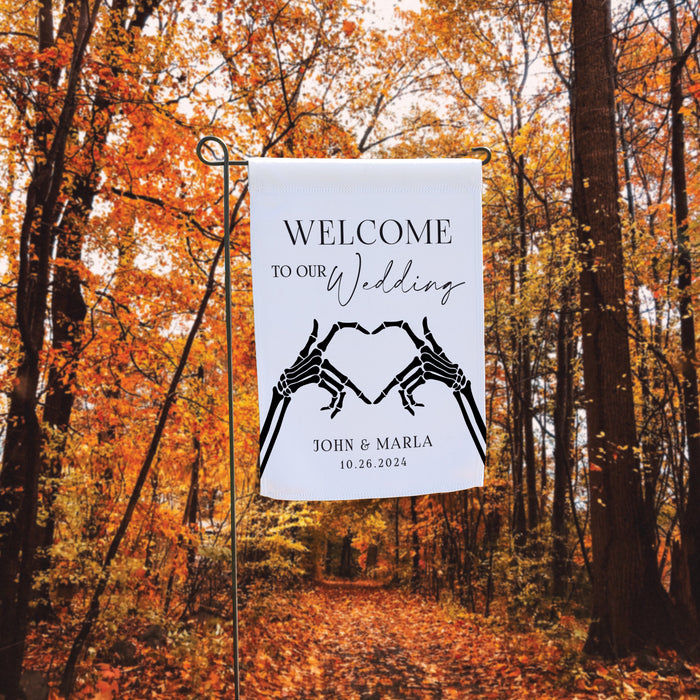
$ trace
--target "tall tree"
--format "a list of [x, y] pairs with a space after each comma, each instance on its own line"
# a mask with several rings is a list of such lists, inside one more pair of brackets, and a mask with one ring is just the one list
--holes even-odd
[[573, 434], [574, 377], [573, 364], [575, 353], [575, 344], [572, 330], [573, 322], [572, 318], [573, 314], [569, 298], [573, 285], [569, 284], [564, 287], [562, 293], [556, 344], [556, 356], [557, 360], [555, 404], [553, 413], [554, 429], [554, 471], [551, 520], [552, 542], [551, 546], [553, 591], [554, 595], [563, 596], [566, 590], [566, 583], [571, 571], [571, 565], [568, 549], [568, 533], [567, 502], [571, 481], [571, 470]]
[[[109, 8], [103, 51], [109, 68], [97, 81], [92, 112], [88, 119], [94, 126], [79, 143], [72, 144], [74, 150], [87, 152], [85, 159], [73, 159], [69, 181], [64, 188], [65, 204], [57, 230], [57, 243], [53, 274], [50, 311], [52, 348], [42, 420], [43, 424], [42, 474], [49, 485], [41, 499], [46, 515], [38, 529], [38, 568], [46, 570], [50, 565], [49, 551], [53, 541], [55, 525], [53, 504], [62, 472], [62, 465], [75, 397], [75, 372], [81, 352], [84, 319], [87, 311], [82, 292], [81, 266], [83, 247], [102, 174], [100, 153], [104, 148], [110, 132], [114, 115], [124, 100], [115, 85], [124, 70], [123, 57], [133, 50], [135, 34], [141, 30], [161, 0], [152, 0], [131, 8], [129, 0], [123, 0]], [[40, 604], [48, 607], [48, 582], [45, 578]], [[77, 137], [73, 131], [70, 139]]]
[[636, 449], [637, 443], [623, 269], [621, 223], [618, 210], [618, 179], [611, 13], [609, 0], [572, 0], [573, 71], [573, 102], [572, 106], [574, 199], [578, 228], [580, 264], [581, 319], [590, 487], [591, 528], [593, 560], [593, 611], [585, 650], [619, 657], [650, 643], [673, 644], [676, 640], [670, 601], [661, 584], [654, 549], [654, 535], [644, 511], [640, 472]]
[[[38, 49], [41, 67], [36, 78], [36, 116], [32, 130], [34, 161], [26, 196], [25, 211], [20, 234], [16, 305], [16, 327], [19, 337], [19, 361], [14, 372], [15, 379], [11, 393], [0, 475], [0, 647], [5, 657], [0, 665], [0, 693], [12, 700], [19, 696], [19, 681], [26, 636], [29, 599], [31, 595], [36, 543], [36, 524], [42, 436], [38, 411], [40, 373], [49, 295], [50, 265], [66, 164], [66, 150], [78, 105], [79, 80], [86, 51], [95, 23], [100, 0], [66, 3], [58, 29], [54, 30], [53, 6], [50, 0], [45, 0], [37, 6]], [[68, 51], [66, 71], [61, 70], [59, 61], [49, 59], [50, 52], [60, 53], [61, 47]], [[57, 113], [55, 102], [58, 92], [62, 93]]]
[[686, 47], [682, 48], [676, 5], [669, 0], [668, 4], [672, 58], [670, 74], [671, 146], [671, 156], [678, 263], [678, 282], [681, 350], [682, 354], [682, 387], [688, 458], [687, 500], [681, 518], [682, 547], [688, 566], [691, 591], [696, 612], [700, 611], [700, 409], [697, 372], [696, 333], [692, 294], [692, 262], [689, 229], [689, 209], [685, 157], [685, 135], [683, 74], [689, 57], [697, 44], [700, 33], [700, 24], [696, 24], [695, 29]]
[[[546, 174], [553, 160], [550, 155], [551, 140], [542, 148], [537, 148], [543, 108], [556, 99], [557, 90], [547, 80], [534, 87], [530, 72], [543, 54], [545, 44], [541, 29], [541, 6], [527, 1], [476, 3], [451, 0], [432, 0], [426, 4], [430, 24], [422, 31], [429, 32], [443, 63], [447, 89], [454, 95], [455, 121], [468, 123], [471, 116], [480, 129], [480, 138], [493, 138], [491, 146], [504, 151], [507, 158], [498, 160], [506, 170], [490, 180], [496, 195], [489, 208], [496, 235], [502, 240], [504, 274], [507, 269], [507, 294], [500, 284], [497, 293], [504, 299], [492, 329], [508, 383], [509, 401], [508, 425], [513, 497], [512, 528], [516, 541], [522, 546], [541, 521], [539, 476], [546, 472], [540, 461], [535, 431], [539, 362], [543, 356], [534, 339], [537, 333], [542, 338], [546, 304], [532, 304], [536, 294], [542, 302], [550, 295], [537, 286], [544, 278], [532, 273], [538, 262], [535, 251], [540, 244], [539, 237], [548, 229], [552, 214], [552, 181]], [[480, 85], [491, 80], [500, 87], [492, 94], [480, 89]], [[494, 163], [490, 168], [501, 169]]]
[[[683, 375], [689, 368], [680, 351], [683, 345], [683, 325], [688, 325], [688, 314], [678, 314], [683, 274], [678, 276], [684, 230], [677, 222], [679, 213], [688, 202], [676, 179], [686, 175], [679, 155], [685, 148], [685, 139], [694, 139], [694, 130], [678, 129], [678, 119], [673, 116], [669, 88], [669, 70], [678, 69], [679, 39], [685, 47], [697, 26], [691, 5], [670, 5], [663, 0], [654, 4], [632, 5], [619, 20], [616, 42], [619, 134], [625, 181], [626, 215], [624, 219], [626, 252], [630, 283], [627, 291], [631, 312], [633, 366], [640, 404], [637, 408], [643, 487], [647, 516], [656, 528], [658, 556], [662, 568], [673, 548], [671, 594], [675, 604], [683, 606], [688, 620], [695, 615], [685, 554], [688, 549], [686, 507], [693, 508], [689, 495], [692, 443], [688, 442], [689, 428], [683, 411], [694, 404], [684, 399]], [[696, 58], [690, 51], [681, 61], [690, 75], [695, 71]], [[673, 37], [677, 14], [679, 32]], [[670, 81], [681, 89], [681, 82]]]

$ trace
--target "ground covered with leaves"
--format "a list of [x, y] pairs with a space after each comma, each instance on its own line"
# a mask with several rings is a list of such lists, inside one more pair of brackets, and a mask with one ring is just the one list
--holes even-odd
[[[568, 698], [700, 698], [700, 667], [671, 656], [650, 653], [610, 665], [580, 655], [584, 625], [565, 616], [546, 629], [537, 629], [534, 624], [516, 631], [496, 614], [486, 618], [385, 587], [329, 583], [256, 600], [242, 610], [240, 629], [242, 700], [293, 698], [297, 700], [439, 700], [477, 698], [529, 699]], [[165, 635], [131, 631], [131, 638], [121, 637], [122, 653], [106, 654], [93, 647], [94, 658], [84, 668], [75, 697], [99, 700], [162, 698], [233, 698], [233, 672], [230, 623], [212, 617], [169, 629]], [[61, 631], [45, 629], [34, 636], [29, 659], [37, 669], [44, 659], [52, 658], [52, 685], [58, 681]]]

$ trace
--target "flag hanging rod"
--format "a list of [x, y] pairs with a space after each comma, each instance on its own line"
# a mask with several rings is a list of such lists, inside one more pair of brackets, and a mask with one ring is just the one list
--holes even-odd
[[[218, 138], [209, 136], [202, 139], [198, 144], [197, 151], [199, 157], [205, 164], [212, 165], [222, 165], [227, 164], [230, 166], [248, 166], [249, 160], [228, 160], [228, 150], [225, 150], [225, 157], [224, 161], [211, 162], [207, 160], [202, 156], [201, 149], [205, 142], [210, 141], [216, 141], [223, 149], [224, 145]], [[492, 152], [490, 148], [482, 146], [470, 148], [470, 152], [477, 154], [484, 154], [484, 158], [482, 158], [482, 165], [487, 165], [490, 161], [492, 157]]]

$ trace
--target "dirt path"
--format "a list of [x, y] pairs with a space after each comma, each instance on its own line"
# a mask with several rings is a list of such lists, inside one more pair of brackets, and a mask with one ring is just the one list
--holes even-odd
[[419, 597], [375, 587], [326, 585], [301, 594], [289, 594], [279, 598], [274, 609], [241, 629], [242, 696], [247, 700], [275, 698], [354, 700], [431, 700], [497, 697], [526, 698], [566, 697], [554, 689], [548, 679], [552, 673], [562, 673], [557, 664], [562, 654], [554, 647], [542, 648], [540, 639], [530, 641], [534, 649], [521, 648], [528, 643], [525, 635], [514, 645], [512, 639], [470, 619], [450, 619], [442, 608]]
[[443, 641], [452, 636], [450, 628], [454, 623], [447, 623], [442, 612], [416, 597], [404, 597], [392, 591], [368, 588], [335, 590], [337, 623], [324, 626], [321, 642], [327, 654], [324, 666], [327, 683], [324, 696], [337, 698], [355, 696], [365, 700], [381, 700], [397, 698], [424, 698], [463, 697], [449, 691], [449, 686], [461, 685], [472, 670], [471, 665]]
[[308, 591], [288, 593], [275, 599], [275, 604], [256, 617], [244, 616], [241, 633], [242, 700], [271, 700], [278, 697], [299, 700], [464, 700], [475, 698], [518, 700], [638, 698], [644, 700], [700, 697], [700, 670], [672, 658], [656, 659], [654, 668], [641, 671], [633, 658], [611, 666], [579, 657], [580, 639], [565, 641], [567, 635], [562, 628], [559, 635], [534, 630], [518, 633], [509, 632], [494, 619], [486, 620], [457, 611], [449, 615], [444, 608], [420, 597], [374, 586], [346, 585], [322, 585]]

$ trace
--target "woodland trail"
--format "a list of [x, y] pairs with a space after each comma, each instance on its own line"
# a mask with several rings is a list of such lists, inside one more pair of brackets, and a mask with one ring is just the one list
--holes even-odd
[[[252, 630], [256, 648], [250, 660], [244, 649], [249, 646], [242, 638], [243, 698], [250, 700], [264, 698], [371, 700], [465, 698], [464, 678], [469, 676], [475, 698], [479, 696], [478, 674], [478, 648], [470, 648], [468, 657], [453, 643], [457, 628], [464, 639], [473, 638], [476, 631], [469, 623], [446, 621], [443, 610], [419, 597], [375, 586], [330, 584], [320, 586], [290, 601], [282, 599], [276, 613], [258, 619]], [[491, 647], [488, 667], [497, 662]], [[248, 679], [245, 670], [250, 664], [255, 670]], [[493, 674], [488, 668], [482, 668], [485, 676]], [[257, 688], [245, 687], [251, 680]], [[264, 667], [270, 674], [259, 674]]]
[[264, 700], [275, 698], [354, 700], [430, 700], [484, 698], [525, 699], [576, 698], [700, 698], [693, 673], [676, 674], [677, 667], [667, 663], [667, 673], [639, 671], [632, 662], [608, 666], [580, 659], [575, 650], [579, 645], [556, 643], [539, 630], [520, 633], [509, 632], [495, 621], [455, 611], [451, 614], [436, 603], [390, 589], [356, 585], [323, 585], [302, 593], [290, 593], [279, 598], [274, 608], [244, 626], [241, 633], [242, 700]]
[[[672, 655], [644, 655], [608, 664], [580, 655], [586, 624], [566, 615], [549, 629], [539, 629], [526, 618], [518, 629], [505, 622], [497, 610], [488, 618], [391, 588], [358, 584], [323, 584], [269, 595], [251, 597], [241, 609], [240, 636], [241, 700], [455, 700], [489, 699], [510, 700], [579, 700], [700, 698], [700, 665], [686, 663]], [[235, 689], [230, 620], [204, 618], [200, 622], [171, 627], [168, 635], [152, 645], [142, 634], [144, 626], [125, 625], [118, 637], [132, 646], [130, 660], [116, 658], [114, 653], [95, 650], [96, 657], [85, 662], [73, 700], [232, 700]], [[32, 638], [28, 667], [47, 672], [52, 688], [49, 700], [58, 700], [57, 686], [72, 632], [59, 624], [37, 628]]]

